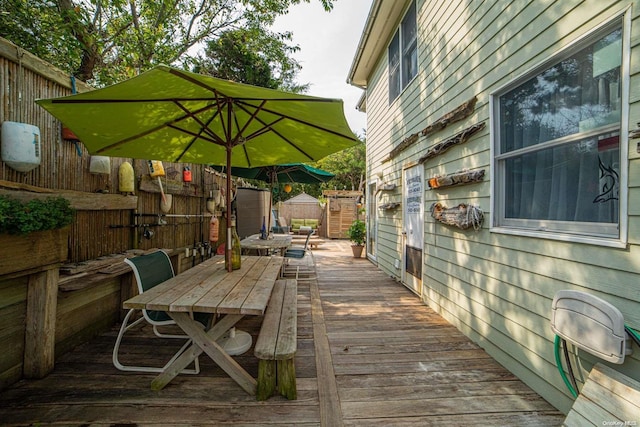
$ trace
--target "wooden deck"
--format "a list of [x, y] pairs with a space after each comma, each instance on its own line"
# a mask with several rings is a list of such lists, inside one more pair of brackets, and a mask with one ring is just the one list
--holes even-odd
[[[377, 269], [365, 259], [353, 259], [348, 242], [328, 240], [315, 252], [320, 280], [298, 286], [298, 352], [295, 360], [298, 383], [298, 400], [292, 401], [277, 396], [260, 403], [250, 396], [209, 361], [201, 356], [202, 372], [198, 375], [180, 375], [166, 388], [157, 392], [150, 389], [152, 375], [120, 372], [111, 365], [111, 353], [117, 329], [79, 347], [57, 361], [54, 372], [42, 380], [23, 380], [0, 394], [0, 425], [127, 425], [342, 426], [426, 426], [430, 425], [517, 426], [561, 426], [564, 416], [501, 366], [402, 286]], [[176, 350], [174, 340], [163, 340], [151, 336], [147, 327], [122, 344], [131, 350], [127, 356], [155, 360]], [[257, 373], [257, 362], [251, 350], [235, 359], [255, 377]], [[261, 318], [243, 320], [241, 328], [256, 336]]]

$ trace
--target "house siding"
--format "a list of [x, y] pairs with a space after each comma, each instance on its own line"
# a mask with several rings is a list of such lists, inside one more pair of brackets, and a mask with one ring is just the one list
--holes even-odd
[[[625, 249], [495, 233], [489, 231], [491, 208], [491, 157], [490, 94], [522, 75], [630, 5], [632, 15], [630, 72], [629, 129], [640, 121], [640, 23], [638, 12], [639, 2], [603, 1], [427, 1], [417, 0], [419, 74], [393, 103], [389, 104], [386, 49], [367, 80], [367, 160], [369, 180], [396, 184], [396, 189], [375, 194], [377, 205], [402, 200], [402, 169], [416, 162], [431, 147], [446, 140], [473, 124], [483, 122], [487, 126], [469, 140], [424, 163], [424, 179], [465, 169], [485, 169], [485, 179], [480, 183], [425, 191], [425, 216], [422, 299], [560, 410], [567, 412], [573, 401], [557, 370], [553, 352], [554, 335], [550, 328], [551, 302], [559, 289], [581, 290], [600, 296], [621, 310], [629, 327], [640, 329], [640, 160], [636, 147], [639, 140], [629, 139], [628, 208], [628, 244]], [[402, 208], [378, 212], [378, 234], [376, 260], [380, 268], [400, 280], [400, 270], [394, 268], [394, 260], [402, 258]], [[437, 223], [429, 216], [429, 208], [436, 200], [448, 207], [462, 202], [480, 205], [486, 220], [481, 230], [460, 230]], [[392, 149], [408, 136], [420, 131], [474, 96], [478, 100], [471, 116], [427, 137], [423, 137], [390, 160], [385, 160]], [[615, 369], [640, 380], [640, 349], [634, 344], [634, 353]], [[588, 371], [596, 359], [579, 351], [580, 368]]]

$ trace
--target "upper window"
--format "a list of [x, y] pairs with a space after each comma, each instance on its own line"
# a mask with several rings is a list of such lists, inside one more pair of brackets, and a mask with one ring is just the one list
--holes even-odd
[[408, 84], [417, 74], [417, 35], [416, 12], [416, 4], [414, 0], [405, 15], [388, 48], [389, 74], [389, 103], [393, 102]]
[[621, 19], [564, 53], [554, 61], [494, 96], [495, 176], [495, 205], [494, 226], [533, 230], [540, 232], [565, 233], [610, 238], [619, 238], [620, 205], [619, 194], [621, 174], [620, 126], [621, 122], [622, 23]]

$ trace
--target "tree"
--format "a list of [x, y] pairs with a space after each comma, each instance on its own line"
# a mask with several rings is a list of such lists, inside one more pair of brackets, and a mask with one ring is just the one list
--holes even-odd
[[295, 82], [295, 78], [301, 67], [290, 55], [300, 49], [296, 46], [292, 46], [287, 43], [291, 41], [291, 32], [277, 34], [258, 27], [243, 28], [228, 30], [222, 33], [220, 37], [207, 43], [204, 57], [199, 57], [196, 61], [195, 71], [204, 74], [248, 84], [274, 89], [284, 90], [296, 93], [306, 92], [308, 85], [300, 85]]
[[[326, 183], [316, 184], [311, 184], [291, 183], [292, 190], [288, 193], [282, 192], [283, 184], [280, 184], [274, 192], [274, 202], [285, 201], [304, 192], [316, 198], [322, 196], [322, 191], [330, 189], [363, 191], [365, 182], [366, 170], [366, 144], [363, 139], [357, 145], [330, 155], [312, 165], [332, 173], [336, 176]], [[265, 185], [253, 180], [250, 180], [254, 185], [261, 186]]]
[[322, 184], [324, 189], [355, 190], [362, 191], [365, 183], [366, 153], [366, 141], [362, 141], [354, 146], [328, 156], [316, 163], [317, 167], [330, 172], [336, 175], [332, 180]]
[[[277, 16], [286, 13], [289, 6], [310, 0], [0, 0], [0, 34], [16, 44], [84, 81], [97, 86], [107, 85], [138, 74], [160, 63], [188, 68], [194, 65], [194, 50], [199, 45], [216, 39], [226, 31], [239, 28], [266, 29], [272, 24]], [[319, 0], [327, 11], [331, 10], [334, 0]]]

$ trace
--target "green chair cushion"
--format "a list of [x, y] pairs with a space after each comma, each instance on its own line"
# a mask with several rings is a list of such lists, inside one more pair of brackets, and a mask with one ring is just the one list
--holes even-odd
[[313, 227], [311, 228], [316, 229], [318, 228], [319, 220], [317, 219], [306, 219], [304, 220], [305, 224], [303, 225]]
[[305, 225], [305, 220], [303, 219], [298, 219], [292, 218], [291, 221], [291, 226], [292, 230], [298, 230], [300, 227]]

